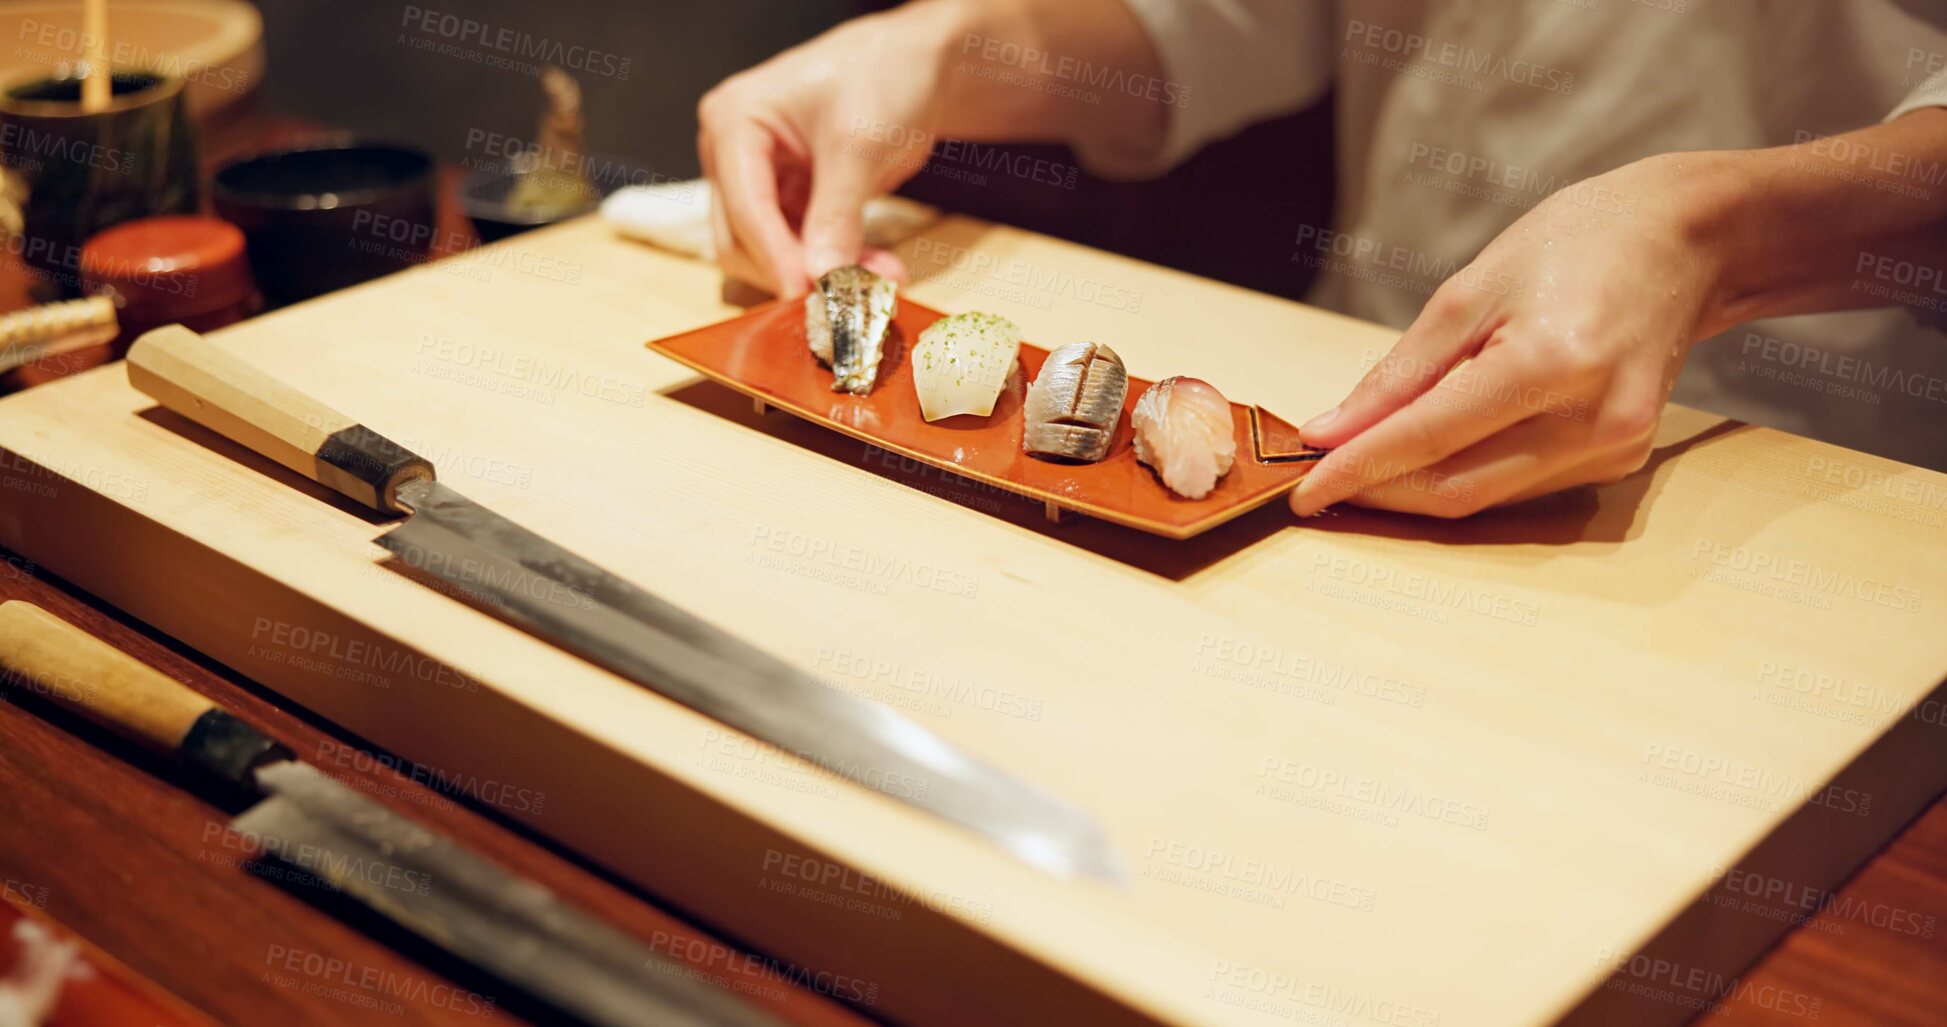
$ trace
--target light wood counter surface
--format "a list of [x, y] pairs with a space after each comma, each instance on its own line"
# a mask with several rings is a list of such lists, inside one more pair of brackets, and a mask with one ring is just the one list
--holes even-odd
[[[410, 759], [546, 791], [529, 824], [762, 949], [874, 983], [879, 1013], [922, 1023], [1130, 1021], [1452, 1025], [1678, 1021], [1702, 1006], [1790, 921], [1705, 894], [1719, 878], [1829, 887], [1947, 784], [1945, 476], [1679, 408], [1667, 413], [1651, 466], [1627, 481], [1453, 524], [1355, 511], [1297, 523], [1279, 503], [1184, 544], [1094, 523], [1044, 524], [1040, 507], [920, 469], [750, 405], [642, 348], [643, 341], [728, 316], [715, 269], [627, 242], [584, 219], [250, 321], [211, 338], [427, 457], [456, 489], [845, 688], [872, 696], [1096, 815], [1133, 872], [1126, 888], [1046, 878], [958, 830], [813, 770], [384, 568], [380, 520], [150, 403], [116, 365], [0, 400], [0, 542], [254, 679]], [[1324, 312], [1015, 230], [952, 218], [904, 246], [922, 303], [1006, 314], [1035, 342], [1109, 341], [1136, 375], [1193, 374], [1296, 421], [1335, 402], [1393, 334]]]

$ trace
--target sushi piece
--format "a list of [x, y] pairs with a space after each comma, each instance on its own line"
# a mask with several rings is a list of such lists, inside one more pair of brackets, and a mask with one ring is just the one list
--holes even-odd
[[1107, 453], [1127, 394], [1127, 373], [1119, 356], [1109, 347], [1092, 343], [1072, 343], [1050, 353], [1027, 393], [1024, 408], [1023, 450], [1031, 455], [1080, 462], [1099, 462]]
[[832, 390], [864, 395], [872, 390], [884, 351], [885, 337], [896, 306], [895, 283], [855, 264], [828, 271], [806, 301], [806, 333], [811, 352], [834, 370]]
[[1206, 497], [1232, 465], [1236, 448], [1233, 417], [1228, 401], [1211, 385], [1193, 377], [1170, 377], [1154, 384], [1139, 398], [1131, 416], [1137, 460], [1155, 469], [1168, 489], [1190, 500]]
[[921, 332], [911, 354], [912, 372], [923, 416], [929, 422], [960, 414], [990, 415], [1016, 364], [1021, 332], [1011, 321], [994, 314], [971, 312], [941, 318]]

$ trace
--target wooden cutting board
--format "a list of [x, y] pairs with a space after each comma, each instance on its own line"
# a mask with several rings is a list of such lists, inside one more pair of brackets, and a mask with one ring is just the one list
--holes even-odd
[[[1778, 909], [1836, 881], [1947, 783], [1942, 705], [1947, 477], [1673, 407], [1650, 466], [1625, 482], [1455, 524], [1353, 511], [1298, 524], [1277, 504], [1182, 544], [1095, 522], [1046, 525], [1041, 509], [901, 462], [750, 403], [643, 349], [643, 341], [726, 317], [713, 269], [625, 242], [583, 220], [257, 319], [214, 338], [432, 460], [458, 489], [846, 689], [879, 698], [973, 752], [1093, 812], [1133, 870], [1126, 888], [1049, 879], [948, 826], [799, 764], [381, 567], [377, 523], [271, 464], [155, 408], [112, 366], [0, 401], [0, 543], [431, 772], [545, 796], [510, 815], [760, 948], [829, 973], [818, 985], [899, 1021], [1430, 1024], [1658, 1023], [1688, 1018], [1792, 920]], [[1005, 314], [1038, 341], [1110, 341], [1135, 375], [1198, 374], [1233, 398], [1300, 419], [1335, 402], [1393, 335], [1355, 321], [1023, 232], [953, 218], [904, 245], [922, 303]]]

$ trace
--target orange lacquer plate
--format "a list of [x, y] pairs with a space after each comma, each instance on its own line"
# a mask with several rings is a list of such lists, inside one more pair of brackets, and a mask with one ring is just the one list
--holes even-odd
[[942, 314], [904, 298], [900, 300], [875, 388], [865, 397], [832, 392], [832, 374], [810, 354], [805, 336], [802, 298], [763, 305], [733, 319], [649, 343], [649, 348], [755, 400], [892, 452], [961, 476], [1044, 502], [1051, 517], [1068, 510], [1176, 540], [1193, 537], [1289, 492], [1322, 452], [1303, 448], [1292, 425], [1258, 408], [1231, 403], [1238, 448], [1234, 465], [1207, 497], [1192, 501], [1173, 494], [1135, 457], [1128, 414], [1152, 381], [1131, 375], [1123, 412], [1108, 456], [1094, 464], [1060, 464], [1022, 453], [1022, 401], [1049, 350], [1023, 342], [1018, 366], [989, 417], [963, 415], [928, 424], [921, 414], [908, 356], [917, 335]]

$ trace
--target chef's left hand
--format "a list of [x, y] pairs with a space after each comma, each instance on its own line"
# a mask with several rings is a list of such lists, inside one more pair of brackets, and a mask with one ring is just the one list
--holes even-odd
[[1294, 512], [1309, 516], [1336, 502], [1451, 518], [1579, 484], [1617, 480], [1645, 465], [1665, 401], [1692, 342], [1716, 329], [1708, 309], [1718, 272], [1708, 247], [1700, 245], [1674, 179], [1682, 175], [1682, 156], [1646, 159], [1556, 192], [1516, 222], [1433, 294], [1417, 319], [1339, 406], [1303, 425], [1305, 442], [1334, 450], [1310, 471], [1291, 499]]
[[1516, 222], [1433, 294], [1417, 319], [1340, 406], [1303, 426], [1304, 441], [1335, 450], [1316, 464], [1291, 498], [1294, 511], [1307, 516], [1339, 502], [1452, 518], [1580, 484], [1614, 481], [1645, 465], [1665, 401], [1692, 343], [1753, 319], [1910, 302], [1920, 311], [1941, 309], [1930, 296], [1903, 300], [1912, 279], [1947, 267], [1947, 189], [1914, 171], [1947, 166], [1947, 108], [1928, 107], [1846, 133], [1768, 149], [1679, 153], [1647, 158], [1556, 192]]

